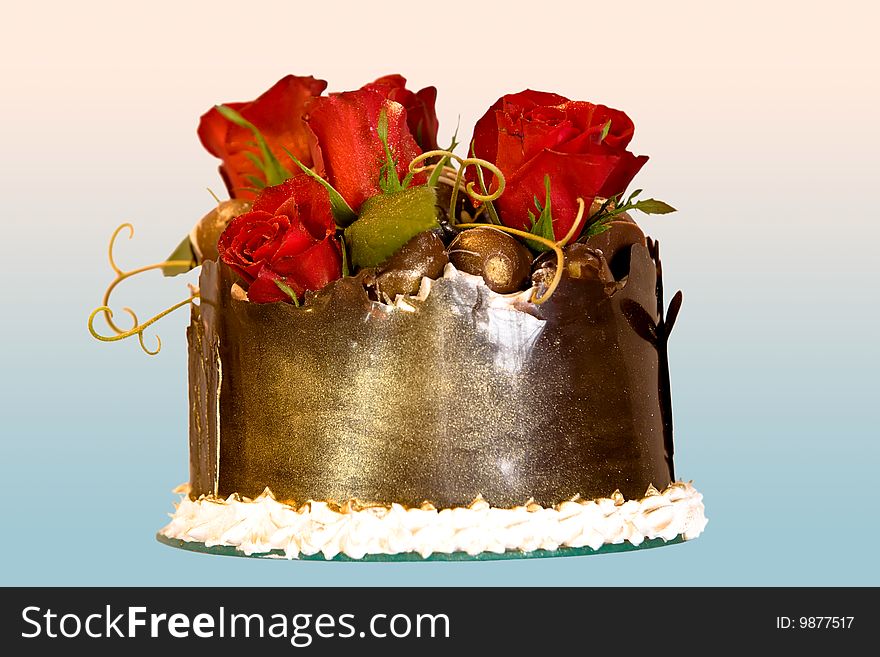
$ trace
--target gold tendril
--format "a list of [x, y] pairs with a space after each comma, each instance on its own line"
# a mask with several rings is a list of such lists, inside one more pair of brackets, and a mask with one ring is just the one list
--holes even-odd
[[[144, 352], [150, 355], [157, 355], [161, 349], [161, 337], [156, 336], [157, 345], [155, 350], [148, 349], [144, 341], [144, 330], [157, 321], [181, 307], [191, 304], [194, 299], [198, 298], [198, 294], [193, 294], [188, 298], [166, 309], [145, 322], [138, 324], [131, 329], [112, 336], [103, 336], [94, 329], [94, 319], [99, 313], [104, 312], [106, 317], [112, 318], [112, 310], [106, 306], [99, 307], [92, 311], [88, 320], [88, 330], [94, 338], [107, 342], [119, 341], [137, 334], [139, 343]], [[129, 308], [125, 308], [133, 318], [137, 321], [135, 315]]]
[[578, 212], [571, 227], [566, 235], [560, 240], [555, 243], [561, 247], [568, 243], [574, 236], [577, 232], [579, 228], [585, 213], [585, 204], [583, 198], [577, 198], [577, 202], [579, 206]]
[[[490, 162], [482, 159], [473, 157], [467, 158], [462, 158], [447, 150], [432, 150], [421, 154], [411, 161], [409, 167], [409, 172], [415, 174], [427, 171], [433, 165], [418, 166], [427, 159], [435, 157], [447, 158], [457, 161], [460, 166], [455, 172], [455, 177], [450, 202], [449, 218], [454, 222], [456, 201], [459, 188], [462, 184], [463, 175], [468, 166], [475, 166], [481, 169], [485, 168], [492, 172], [498, 184], [497, 190], [490, 194], [483, 194], [477, 191], [474, 182], [469, 182], [465, 185], [464, 189], [471, 198], [479, 202], [491, 202], [500, 197], [505, 187], [505, 179], [500, 169]], [[442, 172], [446, 175], [446, 166]]]
[[[192, 266], [191, 261], [175, 260], [164, 261], [126, 271], [119, 267], [116, 262], [113, 253], [116, 241], [119, 235], [123, 230], [128, 229], [130, 240], [134, 234], [134, 227], [127, 222], [117, 227], [110, 239], [108, 251], [108, 260], [116, 276], [107, 288], [103, 296], [102, 305], [94, 310], [90, 315], [88, 321], [88, 329], [92, 336], [99, 340], [107, 342], [120, 340], [137, 334], [141, 348], [149, 355], [156, 355], [161, 350], [161, 339], [156, 335], [157, 345], [155, 350], [148, 349], [144, 341], [144, 330], [158, 320], [184, 305], [191, 304], [199, 295], [193, 290], [189, 298], [174, 305], [143, 323], [139, 323], [138, 317], [132, 309], [128, 307], [122, 308], [132, 319], [132, 327], [127, 330], [120, 328], [112, 319], [113, 313], [109, 305], [110, 297], [115, 288], [123, 281], [140, 273], [169, 266]], [[103, 313], [107, 324], [116, 335], [112, 336], [103, 336], [94, 329], [94, 320], [99, 313]]]
[[497, 230], [511, 234], [532, 241], [537, 242], [553, 250], [557, 259], [557, 266], [553, 277], [546, 291], [540, 297], [536, 297], [534, 291], [530, 299], [530, 302], [540, 305], [547, 301], [555, 291], [560, 282], [564, 265], [564, 254], [558, 243], [522, 230], [502, 226], [476, 223], [471, 223], [467, 224], [458, 224], [457, 228], [485, 228]]

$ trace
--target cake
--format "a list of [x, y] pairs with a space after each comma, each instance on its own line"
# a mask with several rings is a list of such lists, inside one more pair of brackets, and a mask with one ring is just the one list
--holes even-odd
[[[410, 91], [401, 76], [386, 76], [355, 91], [325, 94], [325, 81], [288, 75], [254, 101], [216, 106], [201, 117], [198, 134], [206, 149], [221, 160], [220, 173], [230, 196], [201, 220], [168, 260], [136, 270], [162, 269], [167, 276], [201, 267], [190, 297], [149, 320], [125, 329], [113, 323], [109, 293], [129, 275], [111, 262], [117, 276], [88, 322], [95, 338], [116, 340], [135, 335], [149, 354], [143, 331], [174, 308], [191, 306], [188, 340], [190, 481], [178, 490], [182, 498], [158, 539], [178, 547], [241, 555], [327, 559], [411, 559], [500, 558], [594, 553], [679, 542], [699, 536], [706, 524], [701, 493], [675, 476], [667, 342], [682, 301], [679, 292], [665, 305], [658, 243], [646, 237], [632, 217], [634, 211], [664, 215], [674, 208], [626, 189], [647, 159], [627, 151], [634, 124], [622, 111], [545, 92], [526, 91], [503, 96], [477, 122], [465, 156], [437, 146], [436, 89]], [[93, 325], [102, 313], [113, 332], [103, 336]]]

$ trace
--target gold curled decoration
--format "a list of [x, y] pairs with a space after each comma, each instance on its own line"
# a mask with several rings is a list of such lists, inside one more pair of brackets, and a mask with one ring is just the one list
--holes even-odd
[[[449, 216], [453, 221], [455, 216], [455, 208], [458, 190], [461, 186], [464, 173], [468, 166], [475, 166], [481, 169], [487, 169], [494, 175], [498, 185], [497, 190], [490, 194], [483, 194], [477, 191], [474, 182], [469, 182], [463, 187], [467, 194], [476, 201], [485, 203], [493, 201], [500, 197], [505, 187], [505, 178], [500, 169], [492, 163], [482, 159], [473, 157], [463, 158], [447, 150], [438, 149], [425, 152], [413, 159], [409, 165], [409, 172], [413, 174], [424, 172], [435, 165], [418, 166], [428, 158], [439, 157], [454, 160], [460, 164], [459, 169], [455, 170], [455, 176], [452, 187]], [[443, 174], [450, 175], [447, 171], [447, 167], [443, 167]]]
[[[88, 330], [93, 337], [101, 341], [110, 342], [121, 340], [134, 335], [138, 336], [139, 343], [144, 352], [150, 355], [156, 355], [161, 349], [161, 338], [156, 335], [157, 345], [153, 351], [147, 348], [144, 339], [144, 330], [162, 318], [181, 307], [193, 303], [199, 296], [198, 292], [193, 290], [189, 298], [177, 303], [144, 322], [140, 324], [136, 314], [130, 307], [122, 308], [132, 319], [132, 327], [127, 330], [121, 328], [112, 320], [113, 312], [109, 305], [110, 297], [115, 288], [123, 281], [136, 275], [148, 271], [170, 266], [190, 266], [192, 261], [176, 260], [164, 261], [126, 271], [117, 265], [113, 254], [115, 243], [119, 235], [123, 230], [128, 229], [130, 240], [134, 234], [134, 226], [128, 222], [117, 227], [110, 239], [108, 251], [108, 260], [116, 276], [106, 289], [102, 301], [102, 305], [92, 311], [88, 319]], [[95, 318], [102, 312], [107, 324], [115, 334], [110, 336], [101, 335], [94, 327]]]
[[553, 250], [557, 259], [557, 266], [553, 277], [549, 285], [543, 295], [537, 297], [534, 292], [530, 298], [530, 302], [540, 305], [547, 301], [556, 290], [560, 282], [564, 265], [564, 253], [558, 243], [522, 230], [511, 228], [504, 226], [476, 223], [469, 223], [467, 224], [458, 224], [457, 228], [486, 228], [493, 229], [508, 233], [528, 240], [537, 242]]
[[560, 240], [555, 243], [561, 247], [567, 244], [572, 239], [579, 229], [585, 213], [585, 201], [580, 197], [576, 199], [579, 206], [577, 214], [571, 227], [566, 235]]

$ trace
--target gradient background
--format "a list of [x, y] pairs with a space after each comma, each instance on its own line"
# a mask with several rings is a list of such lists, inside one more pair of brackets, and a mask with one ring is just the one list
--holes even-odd
[[[880, 584], [876, 562], [878, 438], [878, 180], [880, 70], [874, 3], [739, 2], [727, 8], [705, 3], [519, 3], [478, 2], [406, 3], [244, 3], [54, 3], [6, 7], [0, 53], [3, 298], [0, 325], [3, 532], [0, 544], [0, 583], [40, 585], [260, 584], [288, 585]], [[333, 91], [354, 88], [382, 74], [401, 72], [414, 88], [436, 84], [442, 143], [448, 141], [460, 113], [463, 137], [497, 96], [530, 87], [626, 109], [638, 126], [632, 150], [652, 156], [636, 184], [680, 209], [675, 215], [641, 221], [662, 242], [668, 290], [684, 289], [685, 303], [671, 345], [678, 475], [694, 481], [705, 495], [710, 524], [700, 540], [672, 548], [605, 557], [474, 564], [338, 564], [210, 558], [165, 548], [152, 538], [177, 498], [169, 491], [187, 478], [185, 311], [157, 326], [165, 345], [160, 357], [146, 357], [134, 341], [106, 345], [89, 338], [84, 323], [112, 275], [105, 259], [106, 239], [122, 220], [136, 224], [136, 239], [119, 243], [118, 260], [130, 268], [163, 258], [213, 202], [204, 188], [223, 189], [212, 158], [202, 151], [195, 134], [198, 116], [215, 102], [251, 99], [288, 72], [324, 77]], [[115, 299], [148, 315], [186, 296], [184, 281], [151, 274], [121, 290]]]

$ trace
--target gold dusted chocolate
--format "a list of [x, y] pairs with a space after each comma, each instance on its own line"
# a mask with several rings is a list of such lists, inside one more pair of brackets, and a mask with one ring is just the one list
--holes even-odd
[[494, 291], [503, 294], [513, 293], [521, 289], [531, 273], [532, 254], [518, 239], [489, 225], [485, 227], [473, 228], [460, 232], [451, 243], [448, 251], [450, 260], [456, 268], [465, 272], [481, 276], [488, 287]]
[[541, 307], [522, 301], [514, 309], [466, 275], [437, 279], [426, 299], [407, 298], [406, 309], [370, 301], [360, 278], [345, 278], [330, 284], [300, 308], [287, 304], [254, 304], [233, 293], [233, 276], [225, 266], [205, 261], [200, 278], [201, 306], [194, 309], [189, 331], [191, 420], [190, 431], [192, 497], [204, 494], [257, 496], [268, 486], [279, 500], [302, 504], [310, 499], [418, 506], [426, 500], [440, 508], [467, 505], [479, 494], [492, 506], [511, 507], [530, 499], [546, 507], [574, 497], [597, 498], [619, 491], [628, 498], [639, 499], [650, 484], [661, 490], [673, 480], [672, 449], [665, 334], [659, 311], [656, 247], [633, 244], [627, 275], [618, 286], [564, 275], [556, 293]]
[[415, 236], [376, 270], [374, 287], [377, 299], [393, 301], [397, 295], [413, 295], [417, 293], [424, 277], [435, 279], [442, 276], [444, 267], [449, 261], [443, 241], [435, 232], [425, 231]]

